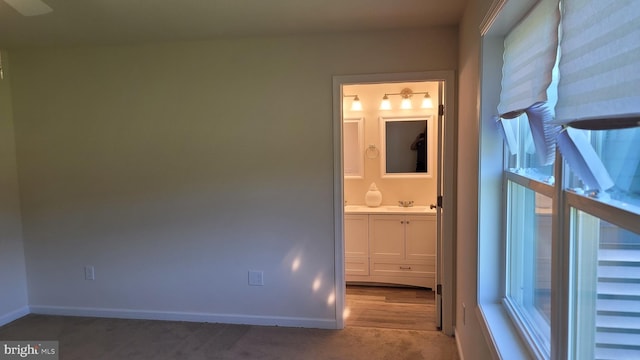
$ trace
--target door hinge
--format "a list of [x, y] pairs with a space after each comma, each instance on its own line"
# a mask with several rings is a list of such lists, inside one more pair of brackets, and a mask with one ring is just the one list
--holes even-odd
[[441, 195], [440, 194], [437, 198], [437, 205], [438, 207], [442, 207], [443, 205], [443, 196]]
[[442, 293], [442, 286], [441, 284], [437, 284], [436, 287], [436, 293], [437, 295], [441, 295]]
[[445, 108], [443, 104], [440, 104], [438, 108], [438, 114], [439, 116], [443, 116], [444, 114], [444, 110]]

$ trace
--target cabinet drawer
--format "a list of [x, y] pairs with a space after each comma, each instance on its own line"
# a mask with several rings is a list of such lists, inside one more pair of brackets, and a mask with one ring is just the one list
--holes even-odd
[[376, 260], [371, 262], [371, 272], [375, 275], [401, 276], [416, 277], [423, 277], [429, 275], [433, 275], [435, 268], [433, 265], [425, 261], [421, 262], [397, 262], [380, 260]]
[[345, 275], [369, 275], [369, 261], [367, 257], [362, 258], [354, 257], [345, 257]]

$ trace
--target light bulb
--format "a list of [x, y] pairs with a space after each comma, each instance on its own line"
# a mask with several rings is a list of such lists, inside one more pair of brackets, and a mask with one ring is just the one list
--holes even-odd
[[356, 95], [351, 105], [351, 111], [362, 111], [362, 105], [357, 95]]
[[428, 92], [427, 92], [422, 101], [421, 108], [426, 108], [430, 109], [433, 108], [433, 103], [431, 98]]
[[411, 109], [412, 107], [411, 99], [408, 97], [402, 99], [400, 108], [403, 109]]
[[381, 110], [391, 110], [391, 104], [389, 99], [387, 95], [385, 94], [381, 102], [380, 109]]

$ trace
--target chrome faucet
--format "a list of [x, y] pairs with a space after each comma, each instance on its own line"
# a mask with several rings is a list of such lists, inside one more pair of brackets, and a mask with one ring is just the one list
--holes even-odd
[[398, 201], [400, 207], [412, 207], [414, 203], [414, 201], [404, 201], [400, 200], [402, 201]]

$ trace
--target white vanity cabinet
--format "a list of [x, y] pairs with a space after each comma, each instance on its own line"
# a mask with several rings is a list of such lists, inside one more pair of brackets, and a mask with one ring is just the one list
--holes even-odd
[[436, 254], [436, 246], [435, 242], [436, 232], [435, 216], [425, 215], [369, 215], [370, 260], [370, 274], [382, 282], [386, 282], [435, 288]]
[[344, 225], [345, 251], [345, 273], [348, 277], [350, 275], [357, 276], [369, 276], [369, 247], [368, 232], [369, 228], [368, 221], [368, 215], [358, 214], [352, 215], [345, 215]]
[[436, 219], [435, 214], [387, 214], [372, 213], [368, 214], [345, 214], [345, 270], [346, 280], [352, 282], [367, 282], [409, 285], [427, 287], [435, 289], [436, 271]]

